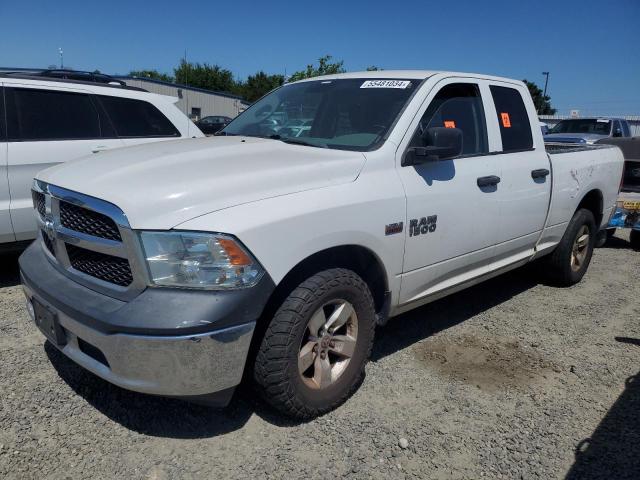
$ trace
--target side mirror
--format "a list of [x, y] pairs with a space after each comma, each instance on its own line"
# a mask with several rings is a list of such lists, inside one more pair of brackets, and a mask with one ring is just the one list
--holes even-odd
[[616, 128], [613, 133], [613, 137], [622, 137], [622, 132], [620, 128]]
[[463, 145], [463, 133], [460, 129], [456, 128], [433, 127], [426, 130], [422, 136], [423, 147], [413, 147], [408, 150], [402, 163], [403, 166], [417, 165], [431, 161], [447, 160], [458, 156], [462, 153]]

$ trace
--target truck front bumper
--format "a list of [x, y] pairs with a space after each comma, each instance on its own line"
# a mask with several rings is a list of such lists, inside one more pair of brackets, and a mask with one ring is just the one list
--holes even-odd
[[225, 405], [241, 380], [256, 321], [274, 287], [269, 277], [250, 290], [227, 292], [196, 292], [188, 290], [148, 288], [131, 302], [123, 302], [96, 292], [74, 282], [53, 267], [43, 253], [37, 241], [20, 256], [21, 279], [32, 319], [40, 311], [39, 324], [44, 308], [47, 317], [54, 318], [59, 335], [44, 335], [67, 357], [98, 376], [123, 388], [143, 393], [184, 398], [216, 405]]

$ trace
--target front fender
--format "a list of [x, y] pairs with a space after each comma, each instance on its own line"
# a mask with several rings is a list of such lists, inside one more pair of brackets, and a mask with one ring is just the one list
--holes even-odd
[[385, 236], [385, 225], [398, 222], [405, 222], [405, 202], [404, 193], [401, 186], [380, 175], [377, 180], [371, 178], [366, 182], [357, 181], [347, 185], [341, 185], [267, 199], [230, 208], [199, 217], [174, 227], [180, 229], [221, 232], [235, 235], [252, 253], [265, 268], [277, 285], [298, 264], [309, 256], [326, 249], [344, 245], [358, 245], [369, 249], [380, 259], [386, 274], [393, 301], [398, 298], [404, 251], [404, 233]]

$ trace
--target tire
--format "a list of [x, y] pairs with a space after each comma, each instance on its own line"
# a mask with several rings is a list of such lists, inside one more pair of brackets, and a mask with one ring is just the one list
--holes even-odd
[[[265, 400], [285, 415], [301, 420], [308, 420], [333, 410], [347, 400], [358, 387], [364, 377], [364, 368], [372, 348], [375, 329], [375, 308], [373, 299], [367, 284], [353, 271], [336, 268], [323, 271], [308, 278], [292, 291], [277, 311], [267, 328], [258, 350], [253, 370], [254, 381]], [[332, 325], [340, 325], [332, 334]]]
[[635, 250], [640, 250], [640, 230], [631, 230], [630, 235], [630, 239], [631, 247]]
[[595, 248], [600, 248], [604, 246], [610, 239], [614, 237], [616, 230], [615, 228], [613, 229], [600, 230], [597, 234], [595, 245]]
[[[546, 266], [546, 273], [550, 281], [557, 286], [567, 287], [580, 282], [587, 270], [592, 257], [596, 239], [596, 225], [594, 217], [591, 211], [584, 209], [579, 209], [572, 218], [561, 240], [553, 252], [547, 259]], [[578, 257], [573, 253], [579, 253]], [[583, 240], [578, 242], [579, 238]]]
[[601, 230], [597, 233], [594, 246], [595, 248], [599, 248], [603, 247], [606, 243], [608, 239], [607, 231]]

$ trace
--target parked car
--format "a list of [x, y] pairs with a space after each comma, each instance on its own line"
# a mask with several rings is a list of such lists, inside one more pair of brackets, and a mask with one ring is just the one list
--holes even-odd
[[313, 122], [312, 120], [295, 119], [289, 121], [282, 127], [278, 128], [277, 133], [283, 136], [292, 137], [301, 137], [308, 136], [310, 132]]
[[616, 208], [614, 214], [610, 220], [608, 227], [608, 237], [612, 236], [617, 228], [626, 228], [630, 229], [630, 242], [633, 249], [640, 250], [640, 137], [632, 137], [630, 138], [608, 138], [599, 141], [596, 143], [614, 145], [618, 147], [622, 150], [625, 159], [623, 179], [621, 185]]
[[543, 135], [543, 136], [548, 134], [550, 129], [549, 128], [548, 124], [547, 124], [544, 122], [539, 122], [540, 128]]
[[629, 124], [625, 119], [619, 118], [602, 118], [588, 118], [568, 119], [562, 120], [555, 125], [543, 139], [547, 142], [578, 143], [584, 143], [591, 144], [601, 139], [609, 137], [631, 137]]
[[198, 127], [204, 134], [208, 135], [212, 135], [216, 133], [226, 126], [231, 121], [231, 117], [221, 116], [207, 116], [195, 123]]
[[[333, 75], [287, 84], [257, 101], [214, 138], [134, 147], [54, 167], [38, 174], [34, 187], [34, 204], [41, 229], [40, 238], [20, 256], [20, 268], [30, 313], [47, 338], [69, 358], [102, 378], [130, 390], [225, 405], [246, 371], [268, 402], [289, 416], [306, 419], [336, 408], [354, 392], [363, 376], [377, 326], [402, 313], [536, 259], [546, 262], [546, 272], [559, 286], [577, 284], [588, 269], [597, 230], [605, 225], [614, 208], [623, 166], [621, 150], [608, 146], [554, 145], [546, 150], [528, 88], [520, 81], [481, 75], [423, 71], [376, 71]], [[284, 111], [308, 113], [314, 127], [303, 137], [286, 137], [268, 115]]]
[[36, 238], [37, 226], [32, 210], [31, 187], [33, 179], [39, 171], [57, 163], [119, 147], [162, 140], [204, 136], [174, 104], [177, 98], [153, 94], [139, 88], [108, 84], [103, 81], [79, 81], [57, 78], [48, 78], [43, 75], [26, 75], [4, 74], [0, 76], [0, 248], [11, 248]]

